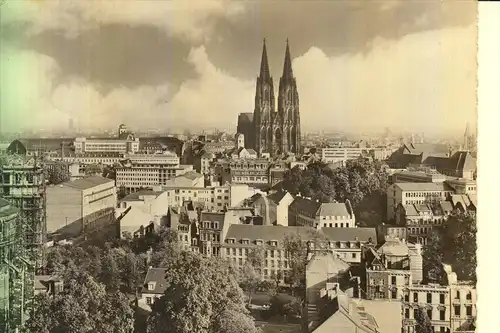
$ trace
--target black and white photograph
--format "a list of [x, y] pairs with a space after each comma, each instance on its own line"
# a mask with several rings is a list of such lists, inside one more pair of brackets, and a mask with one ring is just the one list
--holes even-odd
[[0, 333], [476, 333], [478, 165], [478, 3], [471, 0], [382, 0], [0, 0]]

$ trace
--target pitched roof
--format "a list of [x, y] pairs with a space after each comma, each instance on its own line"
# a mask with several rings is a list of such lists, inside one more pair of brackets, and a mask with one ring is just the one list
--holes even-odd
[[277, 204], [279, 204], [283, 198], [283, 197], [288, 193], [284, 191], [280, 191], [275, 193], [274, 193], [267, 196], [268, 199], [276, 203]]
[[238, 123], [242, 122], [243, 123], [251, 123], [253, 122], [253, 118], [254, 114], [252, 113], [240, 113], [238, 117]]
[[[308, 227], [296, 226], [287, 226], [287, 227], [278, 225], [274, 226], [264, 225], [253, 225], [235, 224], [230, 226], [226, 238], [243, 239], [249, 239], [251, 240], [260, 239], [264, 241], [283, 241], [286, 235], [297, 235], [304, 240], [309, 240], [313, 239], [316, 229]], [[376, 228], [322, 228], [318, 231], [324, 234], [329, 241], [368, 241], [371, 239], [372, 243], [376, 241]]]
[[253, 149], [247, 149], [248, 154], [252, 155], [256, 155], [257, 154], [255, 150]]
[[477, 167], [477, 159], [469, 152], [463, 152], [459, 151], [461, 152], [457, 152], [450, 157], [450, 164], [455, 167], [454, 168], [454, 169], [461, 170], [475, 170]]
[[202, 212], [201, 215], [200, 221], [204, 221], [217, 222], [222, 223], [224, 220], [225, 213], [219, 212]]
[[395, 183], [395, 186], [400, 188], [403, 191], [450, 191], [452, 190], [449, 185], [448, 185], [444, 183], [412, 183], [406, 182], [408, 183]]
[[407, 205], [403, 205], [403, 207], [406, 213], [406, 216], [414, 216], [418, 215], [418, 213], [413, 204], [405, 204]]
[[317, 215], [321, 206], [321, 203], [306, 198], [300, 197], [296, 197], [292, 203], [291, 202], [290, 208], [300, 212], [303, 211], [315, 216]]
[[371, 239], [372, 242], [376, 242], [377, 238], [376, 237], [376, 229], [367, 227], [345, 228], [327, 228], [325, 227], [320, 229], [326, 236], [329, 240], [334, 241], [364, 241], [368, 242]]
[[62, 185], [66, 186], [80, 190], [84, 190], [108, 183], [114, 183], [114, 180], [100, 176], [96, 175], [95, 176], [91, 176], [73, 181], [67, 182], [66, 182]]
[[441, 208], [444, 213], [448, 212], [452, 212], [453, 211], [453, 207], [451, 202], [447, 201], [441, 201], [440, 204]]
[[[144, 283], [142, 290], [142, 293], [157, 294], [163, 294], [166, 288], [166, 281], [165, 277], [166, 273], [166, 268], [149, 268], [147, 274], [145, 278]], [[154, 290], [148, 290], [148, 282], [156, 282]]]
[[320, 215], [323, 216], [350, 216], [350, 215], [347, 208], [345, 203], [322, 203], [320, 209]]
[[314, 228], [305, 227], [289, 226], [287, 227], [279, 225], [274, 226], [270, 225], [259, 225], [237, 224], [229, 225], [228, 233], [227, 231], [226, 239], [233, 238], [237, 240], [246, 239], [254, 240], [259, 239], [265, 241], [283, 241], [286, 235], [299, 235], [301, 239], [306, 240], [312, 239]]
[[404, 147], [408, 154], [415, 155], [425, 154], [431, 156], [438, 156], [442, 154], [447, 154], [448, 152], [448, 148], [446, 144], [433, 144], [409, 143], [411, 144], [406, 144]]

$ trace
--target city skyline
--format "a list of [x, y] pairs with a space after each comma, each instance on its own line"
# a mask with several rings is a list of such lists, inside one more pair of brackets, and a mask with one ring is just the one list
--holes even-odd
[[[266, 37], [271, 73], [275, 80], [279, 79], [286, 38], [290, 40], [293, 68], [300, 94], [301, 121], [304, 131], [337, 129], [356, 131], [388, 128], [427, 133], [450, 132], [463, 133], [466, 123], [476, 124], [476, 47], [475, 4], [471, 2], [319, 2], [312, 3], [281, 1], [277, 2], [199, 1], [193, 7], [174, 1], [162, 2], [152, 6], [146, 2], [129, 1], [118, 7], [110, 0], [97, 11], [95, 2], [67, 1], [65, 5], [44, 1], [8, 1], [1, 8], [2, 39], [1, 66], [2, 95], [0, 126], [3, 131], [28, 128], [65, 129], [71, 121], [76, 128], [113, 127], [121, 121], [135, 128], [189, 128], [194, 131], [212, 127], [233, 127], [238, 113], [254, 111], [255, 80], [258, 75], [262, 40]], [[141, 12], [141, 18], [131, 14]]]

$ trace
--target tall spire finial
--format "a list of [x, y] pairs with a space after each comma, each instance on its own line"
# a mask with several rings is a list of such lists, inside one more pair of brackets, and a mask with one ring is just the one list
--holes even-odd
[[265, 79], [270, 79], [270, 73], [268, 61], [266, 45], [266, 38], [264, 38], [263, 41], [263, 46], [261, 62], [260, 74], [260, 78]]
[[284, 78], [293, 78], [293, 74], [291, 58], [289, 46], [289, 41], [287, 37], [286, 45], [285, 58], [284, 62], [283, 75]]

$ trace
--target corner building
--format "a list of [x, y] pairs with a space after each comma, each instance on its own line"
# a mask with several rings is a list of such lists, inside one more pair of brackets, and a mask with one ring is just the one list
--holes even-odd
[[243, 133], [248, 140], [247, 148], [253, 148], [259, 155], [268, 154], [272, 156], [277, 156], [285, 153], [300, 154], [301, 150], [300, 114], [299, 109], [299, 97], [297, 87], [296, 80], [293, 74], [289, 44], [287, 39], [284, 63], [283, 72], [279, 82], [279, 86], [276, 110], [276, 103], [273, 78], [270, 73], [265, 40], [264, 41], [261, 62], [260, 72], [256, 84], [255, 107], [253, 115], [248, 113], [240, 114], [238, 118], [238, 131]]

